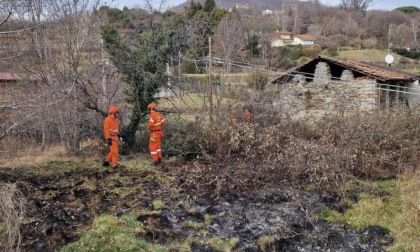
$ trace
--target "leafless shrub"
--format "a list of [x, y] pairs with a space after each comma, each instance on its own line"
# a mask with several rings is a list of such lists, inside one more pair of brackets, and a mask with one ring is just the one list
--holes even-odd
[[255, 112], [262, 111], [255, 114], [255, 124], [247, 125], [241, 122], [233, 123], [228, 120], [216, 125], [210, 125], [198, 132], [201, 136], [196, 137], [204, 158], [195, 163], [194, 171], [188, 171], [198, 184], [203, 183], [211, 187], [219, 194], [227, 193], [231, 195], [242, 196], [265, 184], [280, 185], [310, 186], [316, 189], [323, 190], [343, 188], [343, 184], [352, 179], [369, 179], [378, 180], [394, 178], [404, 172], [415, 170], [418, 164], [417, 154], [420, 150], [420, 117], [416, 115], [408, 115], [402, 111], [394, 111], [388, 114], [355, 113], [347, 116], [327, 116], [313, 124], [304, 119], [292, 119], [284, 116], [280, 117], [275, 111], [265, 108], [255, 108]]
[[7, 183], [3, 184], [0, 184], [0, 239], [1, 237], [0, 248], [4, 251], [20, 251], [21, 240], [20, 227], [26, 212], [26, 200], [23, 194], [19, 189], [16, 183]]

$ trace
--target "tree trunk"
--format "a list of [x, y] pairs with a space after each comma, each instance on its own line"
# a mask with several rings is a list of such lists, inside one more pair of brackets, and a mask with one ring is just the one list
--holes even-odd
[[136, 141], [135, 135], [139, 125], [142, 117], [142, 113], [136, 109], [133, 112], [132, 116], [131, 116], [129, 125], [123, 130], [124, 134], [124, 140], [128, 149], [128, 150], [132, 150], [134, 148]]

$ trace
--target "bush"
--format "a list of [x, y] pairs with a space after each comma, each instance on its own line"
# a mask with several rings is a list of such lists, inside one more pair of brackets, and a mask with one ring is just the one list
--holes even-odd
[[280, 116], [279, 111], [271, 110], [265, 106], [254, 108], [255, 124], [246, 126], [242, 122], [236, 123], [225, 122], [204, 127], [197, 138], [201, 151], [205, 154], [206, 162], [196, 162], [196, 172], [203, 176], [210, 176], [219, 178], [213, 186], [218, 188], [219, 192], [241, 197], [251, 192], [245, 189], [252, 190], [262, 185], [273, 184], [273, 186], [280, 184], [315, 188], [320, 190], [341, 189], [342, 185], [354, 179], [365, 179], [380, 180], [396, 178], [399, 174], [417, 169], [418, 163], [417, 154], [420, 150], [420, 116], [408, 116], [402, 110], [391, 115], [363, 114], [356, 113], [348, 116], [327, 116], [314, 123], [307, 120], [307, 118], [293, 119], [285, 115]]
[[321, 50], [320, 48], [303, 48], [302, 53], [302, 55], [303, 57], [312, 58], [320, 54]]
[[166, 156], [176, 156], [186, 158], [188, 159], [191, 156], [196, 156], [202, 152], [199, 145], [199, 140], [201, 133], [201, 129], [198, 122], [192, 122], [184, 121], [179, 119], [169, 120], [165, 128], [165, 132], [166, 134], [163, 140], [162, 147], [164, 151], [163, 154]]
[[268, 79], [268, 75], [266, 72], [260, 71], [256, 71], [256, 72], [245, 77], [245, 82], [247, 83], [248, 87], [252, 88], [255, 90], [264, 90], [266, 85], [267, 85]]
[[302, 45], [299, 45], [295, 46], [286, 46], [280, 47], [279, 51], [278, 56], [279, 59], [286, 58], [288, 58], [292, 60], [296, 60], [300, 58], [302, 55], [303, 46]]
[[182, 73], [187, 74], [201, 74], [206, 73], [206, 69], [205, 66], [197, 65], [192, 62], [184, 61], [182, 61], [181, 65], [181, 69]]
[[331, 56], [329, 57], [333, 57], [338, 56], [338, 52], [336, 47], [330, 47], [326, 49], [326, 55]]
[[[170, 117], [166, 117], [167, 124], [163, 128], [165, 135], [162, 141], [162, 153], [164, 157], [171, 157], [175, 156], [179, 157], [188, 158], [193, 155], [197, 156], [201, 151], [199, 144], [199, 139], [202, 134], [201, 131], [200, 123], [197, 121], [192, 122], [175, 118]], [[141, 125], [141, 130], [139, 130], [137, 138], [137, 145], [134, 149], [145, 153], [149, 153], [149, 132], [145, 129], [147, 128], [145, 124]]]
[[413, 59], [420, 59], [420, 52], [414, 51], [410, 51], [404, 48], [395, 48], [397, 49], [392, 50], [396, 53], [402, 56], [407, 57]]

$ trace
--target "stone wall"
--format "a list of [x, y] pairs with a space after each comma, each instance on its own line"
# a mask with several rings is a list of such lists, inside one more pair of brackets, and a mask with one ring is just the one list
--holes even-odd
[[347, 70], [343, 71], [342, 76], [337, 80], [332, 80], [329, 67], [325, 62], [320, 62], [316, 68], [313, 81], [307, 82], [304, 76], [300, 75], [295, 76], [292, 82], [284, 84], [280, 87], [280, 98], [276, 101], [274, 105], [286, 111], [295, 116], [304, 116], [308, 115], [315, 116], [320, 116], [333, 113], [343, 113], [357, 111], [371, 111], [377, 108], [378, 93], [376, 87], [376, 80], [368, 77], [355, 79], [351, 71]]
[[409, 104], [411, 108], [419, 107], [420, 103], [420, 87], [419, 82], [418, 80], [414, 82], [409, 84], [408, 87], [407, 91], [409, 92], [407, 95], [407, 99]]

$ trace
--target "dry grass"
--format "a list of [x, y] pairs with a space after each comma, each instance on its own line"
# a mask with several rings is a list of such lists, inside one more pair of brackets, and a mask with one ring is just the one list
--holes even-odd
[[[396, 222], [393, 228], [398, 241], [405, 245], [404, 247], [408, 248], [409, 251], [420, 251], [420, 231], [420, 171], [415, 172], [417, 173], [412, 174], [412, 173], [405, 175], [403, 181], [402, 179], [401, 184], [398, 188], [397, 195], [401, 200], [402, 204], [401, 205], [402, 210], [400, 214], [396, 215]], [[394, 246], [392, 250], [395, 251], [401, 251], [398, 246]]]
[[[20, 226], [25, 216], [26, 210], [26, 199], [23, 194], [19, 189], [17, 183], [11, 184], [7, 183], [5, 184], [0, 184], [0, 222], [4, 227], [4, 233], [0, 233], [1, 240], [0, 244], [0, 248], [5, 249], [1, 251], [20, 251], [21, 239]], [[20, 186], [24, 186], [21, 182]]]
[[94, 140], [88, 140], [82, 143], [82, 149], [79, 154], [73, 155], [69, 155], [68, 153], [62, 145], [51, 146], [47, 147], [43, 152], [40, 147], [33, 147], [21, 152], [16, 152], [11, 155], [7, 153], [3, 153], [0, 156], [2, 159], [2, 164], [1, 162], [0, 167], [6, 167], [10, 168], [23, 167], [34, 166], [45, 163], [52, 160], [56, 161], [67, 162], [71, 161], [75, 162], [80, 161], [81, 157], [85, 160], [92, 160], [100, 158], [103, 158], [101, 152], [103, 151], [102, 144], [98, 138]]
[[[357, 61], [363, 61], [372, 62], [385, 63], [385, 57], [388, 53], [388, 51], [386, 50], [371, 49], [367, 49], [365, 50], [356, 50], [340, 51], [338, 57], [342, 59], [352, 60]], [[395, 63], [398, 63], [403, 57], [395, 53], [390, 53], [394, 58], [395, 59]]]

